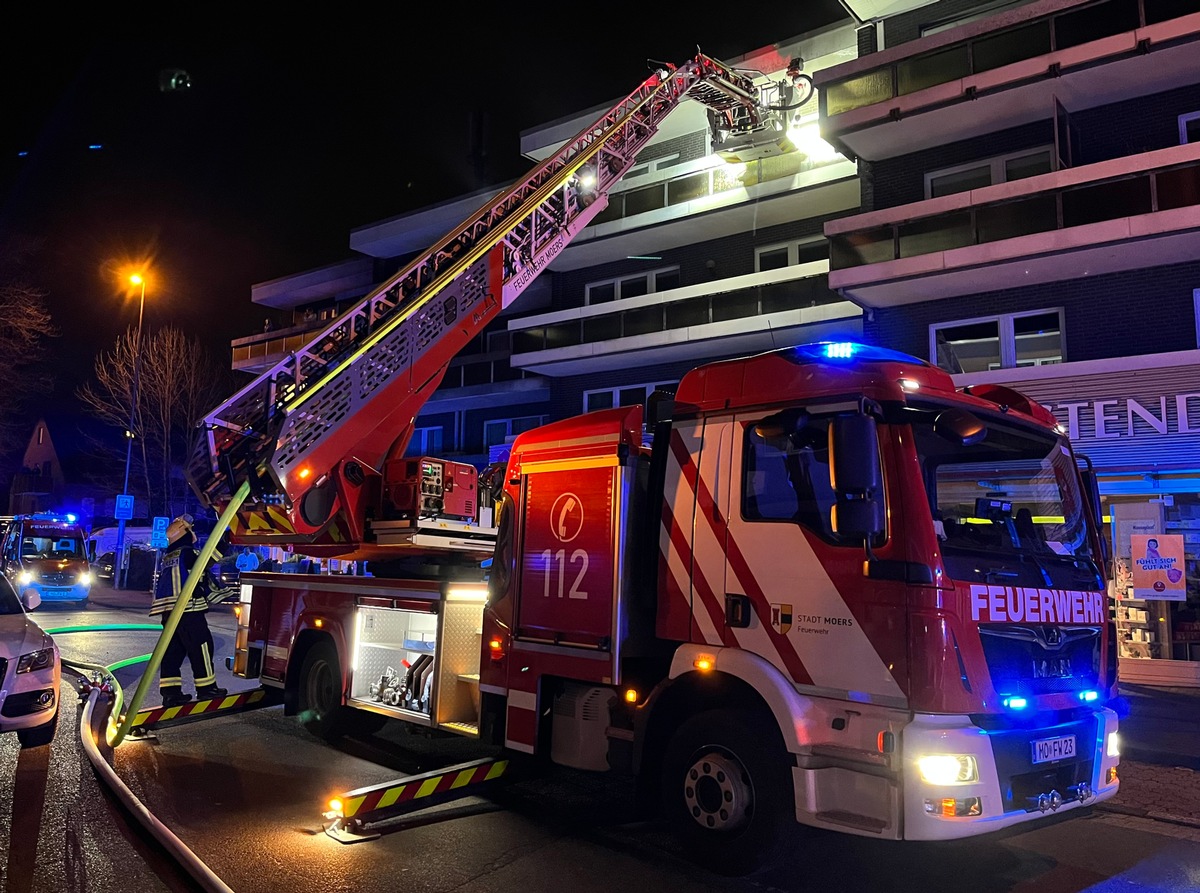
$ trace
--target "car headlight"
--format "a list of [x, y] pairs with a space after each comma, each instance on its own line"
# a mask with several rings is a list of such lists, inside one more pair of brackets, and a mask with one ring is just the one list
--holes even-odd
[[90, 585], [92, 582], [92, 574], [88, 571], [84, 571], [79, 574], [78, 583], [82, 585]]
[[976, 759], [969, 755], [935, 754], [917, 758], [917, 767], [924, 781], [936, 785], [947, 785], [973, 782], [979, 779]]
[[27, 570], [19, 572], [18, 581], [21, 585], [27, 585], [31, 583], [35, 580], [35, 575], [31, 572]]
[[23, 673], [45, 669], [52, 666], [54, 662], [54, 648], [49, 648], [25, 654], [19, 658], [17, 672]]

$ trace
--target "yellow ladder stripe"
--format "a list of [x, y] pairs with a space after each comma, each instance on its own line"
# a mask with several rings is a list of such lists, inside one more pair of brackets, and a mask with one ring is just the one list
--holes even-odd
[[380, 808], [393, 805], [399, 798], [408, 785], [401, 785], [389, 790], [380, 798], [379, 805]]
[[435, 792], [437, 787], [444, 776], [437, 776], [426, 780], [421, 784], [413, 798], [416, 799], [424, 797]]
[[484, 780], [491, 780], [503, 774], [508, 764], [507, 759], [496, 763], [490, 768]]

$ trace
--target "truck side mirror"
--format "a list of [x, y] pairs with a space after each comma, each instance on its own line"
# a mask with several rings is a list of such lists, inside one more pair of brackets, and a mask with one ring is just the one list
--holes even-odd
[[830, 465], [830, 481], [836, 497], [832, 519], [833, 531], [842, 537], [869, 541], [885, 531], [884, 509], [880, 470], [880, 458], [875, 419], [864, 414], [837, 417], [829, 427]]
[[1108, 574], [1112, 555], [1112, 551], [1109, 539], [1103, 535], [1103, 512], [1097, 475], [1089, 459], [1085, 456], [1079, 456], [1085, 464], [1080, 470], [1084, 494], [1088, 504], [1099, 542], [1103, 566]]

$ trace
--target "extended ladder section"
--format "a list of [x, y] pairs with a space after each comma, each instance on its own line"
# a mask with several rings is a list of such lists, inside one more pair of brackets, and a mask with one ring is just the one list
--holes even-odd
[[[758, 130], [765, 114], [754, 79], [700, 53], [674, 71], [661, 70], [511, 188], [501, 192], [307, 343], [265, 372], [203, 418], [200, 442], [189, 460], [187, 476], [195, 492], [210, 506], [221, 511], [243, 480], [251, 481], [251, 495], [234, 526], [239, 540], [314, 542], [319, 535], [350, 542], [365, 535], [362, 515], [372, 497], [351, 497], [348, 486], [362, 489], [386, 476], [384, 460], [402, 457], [416, 417], [439, 384], [452, 358], [528, 287], [537, 276], [608, 203], [608, 192], [635, 162], [638, 153], [686, 96], [742, 126]], [[330, 534], [339, 514], [345, 522]]]

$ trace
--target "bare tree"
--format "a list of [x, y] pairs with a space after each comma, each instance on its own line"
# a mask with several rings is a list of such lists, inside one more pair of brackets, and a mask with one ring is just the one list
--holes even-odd
[[113, 350], [97, 356], [94, 367], [95, 381], [83, 384], [76, 393], [87, 408], [101, 420], [124, 429], [128, 426], [136, 382], [137, 410], [134, 414], [134, 434], [138, 443], [140, 477], [152, 512], [172, 517], [184, 508], [186, 485], [178, 471], [187, 458], [197, 435], [194, 422], [217, 402], [226, 389], [226, 374], [197, 339], [190, 339], [179, 330], [169, 326], [152, 333], [143, 333], [139, 350], [137, 329], [132, 328], [118, 338]]
[[0, 455], [6, 455], [23, 445], [29, 434], [29, 421], [25, 412], [33, 399], [48, 392], [52, 383], [50, 374], [38, 366], [46, 355], [46, 340], [60, 335], [45, 302], [46, 293], [17, 281], [0, 282], [0, 356], [5, 357], [4, 387], [0, 389]]

